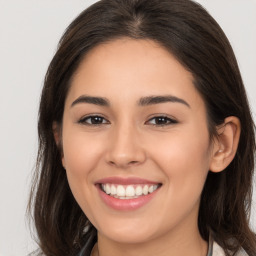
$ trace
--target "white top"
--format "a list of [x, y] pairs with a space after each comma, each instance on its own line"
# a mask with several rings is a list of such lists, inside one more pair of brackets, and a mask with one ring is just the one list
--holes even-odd
[[[213, 251], [212, 256], [225, 256], [224, 250], [215, 242], [213, 244]], [[248, 255], [242, 248], [237, 254], [236, 252], [236, 256], [248, 256]]]

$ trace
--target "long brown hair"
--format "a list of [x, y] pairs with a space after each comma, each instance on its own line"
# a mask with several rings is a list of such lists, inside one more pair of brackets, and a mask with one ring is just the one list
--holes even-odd
[[221, 173], [209, 173], [202, 194], [198, 220], [199, 229], [202, 237], [207, 241], [209, 232], [213, 232], [215, 241], [224, 248], [227, 255], [232, 255], [242, 247], [251, 256], [256, 256], [256, 239], [249, 227], [249, 216], [251, 204], [255, 144], [254, 127], [243, 83], [235, 57], [229, 42], [224, 33], [217, 23], [202, 6], [189, 0], [103, 0], [96, 3], [81, 13], [69, 26], [61, 39], [56, 53], [51, 62], [47, 72], [41, 98], [38, 123], [39, 145], [37, 165], [30, 198], [30, 210], [33, 217], [38, 237], [38, 242], [42, 252], [46, 255], [76, 255], [86, 241], [90, 241], [91, 247], [96, 240], [96, 231], [78, 205], [75, 200], [68, 185], [66, 174], [61, 163], [61, 149], [56, 146], [52, 129], [53, 122], [57, 122], [61, 125], [65, 101], [73, 75], [84, 56], [94, 47], [100, 44], [117, 38], [126, 37], [137, 39], [148, 39], [156, 41], [173, 54], [194, 77], [194, 84], [206, 104], [209, 130], [211, 137], [216, 136], [216, 126], [222, 123], [227, 116], [235, 116], [239, 118], [241, 123], [241, 133], [239, 145], [235, 158], [229, 166]]

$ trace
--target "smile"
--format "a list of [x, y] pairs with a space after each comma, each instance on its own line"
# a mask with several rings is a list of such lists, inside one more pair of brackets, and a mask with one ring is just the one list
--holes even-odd
[[115, 198], [122, 199], [134, 199], [139, 197], [148, 195], [148, 194], [152, 193], [160, 187], [160, 184], [156, 185], [157, 184], [151, 185], [153, 184], [134, 184], [126, 185], [116, 184], [112, 184], [106, 183], [108, 184], [101, 184], [100, 186], [101, 188], [106, 194]]
[[133, 211], [138, 209], [150, 203], [153, 199], [153, 198], [157, 197], [158, 192], [163, 184], [161, 183], [136, 177], [108, 177], [96, 181], [95, 185], [98, 190], [101, 201], [107, 206], [115, 210], [120, 211]]

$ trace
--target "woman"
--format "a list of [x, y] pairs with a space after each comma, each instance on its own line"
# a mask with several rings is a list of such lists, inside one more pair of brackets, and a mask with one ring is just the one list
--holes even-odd
[[38, 127], [40, 143], [36, 176], [31, 194], [31, 203], [41, 252], [45, 255], [160, 255], [256, 255], [256, 239], [248, 224], [248, 216], [250, 209], [255, 144], [254, 127], [246, 95], [235, 57], [228, 41], [218, 24], [200, 5], [188, 0], [102, 0], [93, 5], [78, 16], [67, 29], [61, 40], [47, 73], [41, 99]]

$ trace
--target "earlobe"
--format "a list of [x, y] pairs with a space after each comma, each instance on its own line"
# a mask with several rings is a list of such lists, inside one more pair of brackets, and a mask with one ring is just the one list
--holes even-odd
[[241, 128], [240, 121], [237, 117], [231, 116], [225, 119], [223, 124], [217, 128], [218, 132], [218, 135], [214, 142], [211, 161], [210, 166], [210, 171], [215, 172], [220, 172], [224, 170], [231, 162], [234, 158], [238, 147]]

